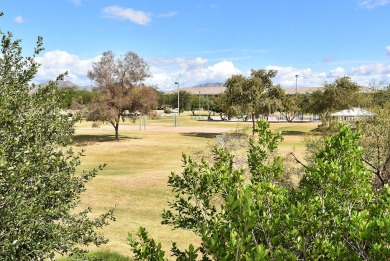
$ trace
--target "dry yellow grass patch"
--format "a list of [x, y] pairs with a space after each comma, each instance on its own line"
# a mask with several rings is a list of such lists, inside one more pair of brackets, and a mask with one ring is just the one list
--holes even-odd
[[[181, 157], [183, 152], [189, 155], [201, 151], [205, 151], [207, 147], [215, 144], [215, 133], [200, 132], [190, 133], [180, 133], [173, 130], [164, 132], [154, 131], [125, 130], [120, 132], [121, 140], [115, 141], [113, 137], [114, 129], [88, 129], [92, 123], [80, 123], [76, 132], [74, 149], [86, 149], [80, 169], [88, 170], [106, 162], [107, 166], [97, 177], [87, 184], [87, 190], [82, 196], [80, 207], [91, 206], [95, 214], [101, 213], [112, 207], [116, 208], [115, 215], [117, 220], [101, 231], [111, 241], [100, 249], [114, 251], [131, 257], [131, 251], [127, 241], [128, 232], [135, 234], [140, 226], [146, 227], [152, 237], [163, 244], [164, 249], [168, 251], [171, 245], [171, 241], [175, 241], [184, 246], [199, 240], [191, 232], [183, 231], [172, 231], [171, 227], [161, 225], [161, 214], [163, 209], [167, 207], [167, 201], [172, 199], [171, 189], [166, 184], [171, 171], [180, 172], [182, 167]], [[284, 154], [294, 149], [297, 155], [303, 155], [303, 145], [301, 139], [303, 133], [311, 129], [315, 128], [316, 124], [289, 124], [271, 124], [271, 128], [277, 131], [281, 131], [287, 134], [279, 150]], [[196, 122], [196, 126], [234, 128], [246, 128], [250, 123], [232, 123], [216, 122], [210, 123]], [[188, 126], [193, 120], [186, 118], [181, 121]], [[152, 124], [157, 126], [158, 120]]]

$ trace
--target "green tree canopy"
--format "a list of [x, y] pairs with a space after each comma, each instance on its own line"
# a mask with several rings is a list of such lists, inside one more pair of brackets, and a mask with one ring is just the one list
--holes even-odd
[[309, 112], [320, 115], [321, 119], [326, 127], [329, 125], [331, 118], [331, 114], [339, 110], [347, 109], [357, 104], [358, 100], [358, 92], [361, 87], [357, 84], [351, 81], [350, 77], [342, 77], [335, 80], [334, 83], [326, 83], [324, 87], [320, 90], [315, 91], [311, 94], [309, 99], [310, 103], [307, 109]]
[[178, 97], [180, 100], [179, 99], [180, 112], [187, 110], [191, 110], [192, 102], [193, 95], [189, 92], [184, 90], [180, 90], [179, 93], [179, 98], [177, 92], [177, 91], [167, 94], [166, 94], [165, 98], [165, 102], [171, 106], [173, 108], [177, 108], [178, 104]]
[[276, 76], [277, 71], [260, 69], [261, 70], [251, 70], [250, 78], [242, 75], [234, 75], [228, 79], [227, 79], [225, 84], [227, 88], [225, 91], [225, 97], [224, 99], [226, 111], [229, 117], [240, 115], [243, 116], [251, 115], [254, 129], [256, 115], [260, 113], [264, 113], [267, 107], [266, 103], [265, 94], [273, 85], [272, 78]]
[[71, 148], [65, 149], [71, 142], [77, 117], [70, 118], [61, 114], [60, 100], [57, 94], [57, 87], [54, 80], [45, 86], [35, 86], [29, 84], [37, 72], [39, 66], [34, 59], [42, 50], [42, 38], [38, 38], [35, 50], [31, 57], [22, 57], [21, 40], [13, 40], [12, 33], [4, 33], [0, 30], [1, 40], [0, 69], [0, 260], [43, 260], [52, 259], [56, 253], [71, 255], [83, 253], [82, 246], [92, 244], [99, 245], [107, 242], [97, 229], [106, 225], [108, 220], [112, 218], [112, 210], [93, 219], [89, 217], [91, 209], [76, 211], [75, 207], [79, 204], [80, 195], [85, 189], [85, 184], [97, 174], [97, 170], [76, 172], [76, 167], [80, 165], [80, 159], [81, 153], [74, 153]]
[[85, 90], [80, 90], [77, 86], [73, 86], [71, 87], [67, 87], [61, 88], [58, 90], [58, 94], [60, 98], [60, 104], [61, 108], [68, 109], [82, 109], [88, 105], [91, 101], [93, 93], [91, 91]]

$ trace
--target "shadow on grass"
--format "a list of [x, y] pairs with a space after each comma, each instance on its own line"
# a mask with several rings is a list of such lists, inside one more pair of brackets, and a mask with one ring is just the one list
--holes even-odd
[[206, 138], [211, 139], [215, 139], [217, 135], [221, 135], [221, 133], [209, 133], [195, 132], [192, 132], [188, 133], [181, 133], [182, 136], [193, 137]]
[[[95, 251], [97, 252], [92, 252], [88, 253], [85, 257], [86, 258], [85, 260], [108, 261], [129, 261], [134, 260], [127, 257], [125, 256], [115, 252], [105, 251]], [[78, 259], [66, 257], [63, 257], [58, 259], [60, 261], [68, 261], [83, 260], [85, 259]]]
[[[99, 134], [101, 135], [74, 135], [72, 145], [77, 146], [82, 146], [91, 145], [95, 143], [116, 141], [115, 136], [116, 135], [103, 134]], [[139, 139], [141, 138], [137, 138], [125, 136], [120, 136], [119, 134], [119, 138], [118, 141], [128, 140], [135, 139]]]
[[282, 131], [281, 134], [284, 135], [299, 136], [301, 136], [307, 133], [303, 131]]

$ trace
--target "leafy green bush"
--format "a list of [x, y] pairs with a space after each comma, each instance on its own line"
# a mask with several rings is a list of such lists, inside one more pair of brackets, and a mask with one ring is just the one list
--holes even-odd
[[[214, 151], [214, 160], [210, 162], [203, 159], [199, 163], [183, 155], [184, 171], [179, 175], [172, 172], [167, 184], [172, 187], [175, 197], [169, 204], [170, 209], [163, 212], [163, 223], [174, 227], [192, 231], [203, 240], [198, 248], [191, 246], [183, 252], [173, 243], [172, 254], [179, 260], [195, 260], [201, 252], [202, 260], [382, 260], [390, 255], [390, 188], [386, 185], [381, 189], [374, 189], [371, 184], [373, 177], [372, 173], [368, 172], [361, 160], [362, 150], [358, 145], [359, 135], [346, 126], [339, 127], [339, 131], [326, 139], [323, 147], [315, 153], [312, 162], [305, 167], [298, 188], [286, 183], [283, 164], [284, 159], [275, 153], [282, 136], [270, 132], [268, 122], [260, 121], [254, 131], [258, 134], [258, 139], [251, 138], [248, 151], [248, 160], [249, 174], [242, 168], [234, 169], [234, 157], [229, 151], [217, 147]], [[144, 259], [147, 252], [149, 260], [166, 260], [162, 251], [151, 251], [160, 244], [149, 238], [145, 230], [141, 228], [140, 240], [129, 238], [136, 259]]]
[[23, 57], [20, 45], [20, 40], [13, 40], [11, 32], [5, 34], [0, 30], [1, 40], [0, 69], [0, 260], [45, 260], [54, 258], [55, 253], [73, 255], [81, 254], [86, 251], [80, 247], [91, 244], [100, 245], [108, 241], [96, 230], [106, 225], [108, 220], [113, 219], [112, 210], [99, 216], [95, 220], [89, 217], [91, 209], [87, 208], [78, 212], [74, 211], [80, 200], [80, 194], [86, 189], [85, 184], [97, 175], [98, 170], [76, 172], [82, 153], [74, 153], [72, 149], [66, 147], [71, 143], [75, 123], [79, 118], [61, 114], [57, 92], [57, 87], [54, 81], [45, 86], [31, 86], [30, 82], [34, 77], [39, 66], [33, 58], [42, 50], [42, 39], [38, 38], [37, 46], [32, 57]]

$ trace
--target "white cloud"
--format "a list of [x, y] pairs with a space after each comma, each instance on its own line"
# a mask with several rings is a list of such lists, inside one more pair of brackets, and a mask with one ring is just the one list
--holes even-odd
[[352, 67], [350, 73], [351, 78], [356, 82], [361, 85], [366, 86], [370, 86], [370, 85], [372, 81], [378, 82], [382, 82], [386, 85], [390, 84], [390, 65], [378, 64], [367, 64], [369, 65], [364, 65], [357, 67]]
[[[224, 82], [230, 77], [235, 74], [242, 74], [249, 76], [248, 72], [243, 72], [237, 68], [233, 61], [225, 60], [216, 62], [212, 62], [202, 57], [197, 57], [192, 59], [182, 58], [151, 58], [145, 59], [150, 66], [152, 77], [145, 81], [146, 84], [158, 86], [162, 91], [166, 91], [176, 88], [174, 82], [179, 81], [181, 87], [192, 87], [204, 83], [209, 83]], [[380, 64], [368, 64], [363, 66], [349, 68], [337, 67], [327, 71], [314, 71], [310, 68], [283, 67], [273, 65], [267, 66], [263, 69], [269, 70], [273, 69], [278, 71], [277, 75], [273, 80], [274, 84], [279, 84], [283, 87], [295, 87], [296, 82], [298, 87], [318, 87], [323, 86], [325, 82], [333, 83], [336, 78], [347, 76], [351, 77], [352, 81], [364, 86], [369, 86], [370, 82], [374, 80], [378, 82], [382, 82], [386, 85], [390, 84], [390, 65]], [[55, 79], [60, 74], [68, 71], [68, 77], [65, 79], [81, 86], [89, 86], [93, 83], [87, 78], [87, 72], [92, 69], [92, 63], [99, 60], [100, 56], [94, 57], [90, 59], [81, 59], [76, 55], [60, 50], [47, 51], [43, 56], [36, 57], [36, 61], [41, 64], [34, 81], [40, 83]], [[297, 83], [295, 76], [298, 75]]]
[[390, 0], [361, 0], [359, 4], [361, 6], [367, 9], [374, 9], [378, 7], [384, 6], [390, 4]]
[[386, 47], [387, 55], [390, 56], [390, 45]]
[[24, 22], [24, 18], [22, 16], [18, 16], [14, 18], [14, 21], [19, 24], [23, 23]]
[[340, 67], [338, 67], [332, 70], [330, 70], [329, 76], [332, 77], [336, 78], [345, 76], [345, 72], [344, 68]]
[[386, 74], [390, 74], [390, 65], [378, 64], [367, 64], [369, 65], [364, 65], [357, 67], [352, 67], [351, 70], [351, 75], [367, 76], [382, 75]]
[[82, 86], [90, 86], [91, 82], [87, 76], [87, 72], [92, 69], [92, 62], [97, 61], [98, 57], [92, 59], [82, 60], [76, 55], [60, 50], [56, 50], [47, 52], [42, 56], [35, 59], [41, 65], [36, 76], [34, 80], [39, 83], [42, 83], [51, 80], [55, 80], [57, 76], [66, 71], [68, 71], [68, 77], [65, 79]]
[[148, 25], [151, 21], [151, 14], [129, 8], [124, 8], [117, 6], [111, 6], [103, 8], [102, 12], [104, 16], [104, 17], [112, 19], [123, 20], [128, 20], [141, 25]]
[[[306, 68], [300, 69], [292, 67], [268, 66], [264, 68], [267, 70], [277, 70], [278, 72], [276, 76], [273, 81], [276, 84], [280, 84], [284, 88], [290, 87], [295, 87], [297, 83], [298, 88], [303, 87], [318, 87], [323, 86], [325, 82], [333, 82], [337, 78], [345, 76], [345, 71], [343, 67], [338, 67], [328, 72], [313, 72], [311, 68]], [[298, 75], [298, 78], [296, 79], [295, 75]]]
[[208, 67], [211, 73], [211, 77], [218, 80], [223, 82], [228, 78], [233, 75], [241, 73], [239, 69], [234, 66], [233, 62], [227, 61], [223, 61]]
[[174, 83], [176, 81], [180, 82], [180, 86], [185, 87], [192, 87], [201, 83], [206, 83], [223, 82], [233, 74], [239, 74], [242, 72], [230, 61], [222, 61], [209, 65], [209, 60], [199, 57], [193, 59], [177, 58], [172, 59], [162, 58], [149, 59], [147, 62], [151, 65], [151, 70], [153, 77], [147, 80], [148, 84], [158, 85], [163, 90], [169, 90], [175, 88]]
[[[276, 70], [278, 71], [276, 76], [273, 80], [274, 84], [280, 84], [282, 88], [283, 87], [295, 87], [296, 83], [299, 87], [303, 87], [303, 83], [307, 84], [308, 83], [304, 80], [307, 79], [313, 79], [313, 74], [310, 69], [300, 69], [302, 70], [292, 67], [285, 67], [275, 66], [269, 65], [271, 66], [267, 66], [263, 69], [270, 70]], [[295, 75], [298, 75], [298, 79], [296, 79]]]

